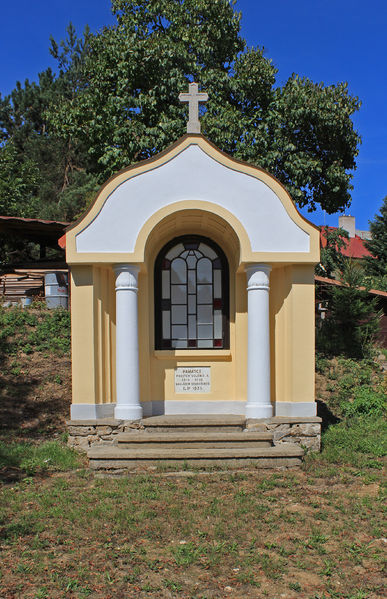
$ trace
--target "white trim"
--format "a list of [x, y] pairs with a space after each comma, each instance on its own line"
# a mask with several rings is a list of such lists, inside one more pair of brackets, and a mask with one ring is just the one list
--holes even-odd
[[113, 418], [115, 405], [114, 402], [110, 404], [75, 404], [71, 405], [70, 414], [71, 420], [95, 420], [107, 418]]
[[275, 415], [282, 417], [312, 417], [316, 416], [317, 412], [317, 405], [315, 401], [310, 402], [275, 402]]
[[244, 415], [246, 403], [245, 401], [199, 401], [191, 400], [169, 400], [165, 401], [158, 401], [144, 402], [142, 405], [144, 409], [144, 415], [154, 415], [193, 414], [221, 414]]
[[81, 253], [134, 253], [137, 238], [144, 224], [160, 209], [181, 201], [207, 201], [222, 207], [234, 214], [245, 229], [251, 243], [252, 252], [310, 252], [310, 235], [294, 222], [287, 212], [281, 200], [267, 184], [255, 177], [237, 170], [237, 166], [225, 166], [204, 152], [193, 140], [191, 145], [163, 164], [134, 176], [132, 171], [128, 171], [126, 180], [119, 184], [110, 194], [93, 221], [76, 234], [76, 252]]

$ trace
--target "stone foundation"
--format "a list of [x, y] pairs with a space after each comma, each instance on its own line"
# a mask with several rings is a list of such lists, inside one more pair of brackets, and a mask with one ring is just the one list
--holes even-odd
[[[321, 418], [317, 417], [296, 418], [284, 417], [275, 417], [268, 419], [246, 419], [246, 429], [250, 431], [269, 432], [273, 433], [274, 445], [280, 445], [284, 443], [294, 443], [309, 451], [319, 452], [321, 445]], [[104, 445], [113, 445], [116, 437], [119, 433], [142, 430], [145, 428], [141, 420], [133, 422], [109, 418], [96, 420], [72, 420], [67, 422], [68, 434], [68, 445], [78, 450], [86, 452], [91, 446]]]
[[91, 446], [98, 445], [110, 445], [114, 444], [115, 438], [119, 433], [126, 432], [133, 430], [140, 430], [144, 428], [140, 421], [131, 422], [131, 421], [118, 420], [111, 418], [106, 419], [92, 420], [73, 420], [67, 421], [68, 441], [68, 445], [72, 448], [86, 452]]
[[250, 430], [273, 433], [273, 440], [275, 445], [279, 445], [285, 443], [294, 443], [311, 452], [319, 452], [321, 448], [321, 425], [322, 419], [318, 417], [296, 417], [292, 418], [288, 417], [272, 417], [274, 418], [256, 420], [250, 419], [246, 421], [246, 428]]

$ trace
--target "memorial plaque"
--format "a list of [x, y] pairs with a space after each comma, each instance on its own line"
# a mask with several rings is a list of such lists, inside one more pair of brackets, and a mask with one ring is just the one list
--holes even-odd
[[211, 392], [211, 384], [210, 367], [179, 367], [175, 369], [175, 393], [207, 393]]

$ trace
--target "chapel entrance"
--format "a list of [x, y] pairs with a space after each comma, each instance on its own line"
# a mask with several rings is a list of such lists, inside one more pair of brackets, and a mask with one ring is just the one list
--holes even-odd
[[[228, 257], [220, 245], [221, 239], [213, 240], [209, 235], [189, 234], [175, 236], [165, 242], [155, 255], [153, 265], [153, 309], [149, 315], [153, 324], [150, 328], [153, 348], [150, 361], [150, 390], [151, 404], [144, 403], [145, 415], [150, 404], [152, 415], [165, 414], [186, 414], [225, 413], [244, 414], [244, 401], [235, 401], [234, 379], [235, 375], [235, 310], [236, 276], [233, 253]], [[225, 240], [228, 254], [230, 242]]]

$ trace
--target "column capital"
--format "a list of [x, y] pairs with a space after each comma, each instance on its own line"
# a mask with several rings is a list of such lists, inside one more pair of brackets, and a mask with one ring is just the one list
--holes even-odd
[[251, 264], [246, 267], [247, 283], [247, 291], [256, 290], [269, 290], [269, 283], [270, 273], [272, 269], [270, 265], [266, 264]]
[[139, 266], [130, 264], [117, 264], [113, 266], [116, 277], [115, 288], [116, 291], [127, 290], [138, 292], [138, 276], [140, 268]]

